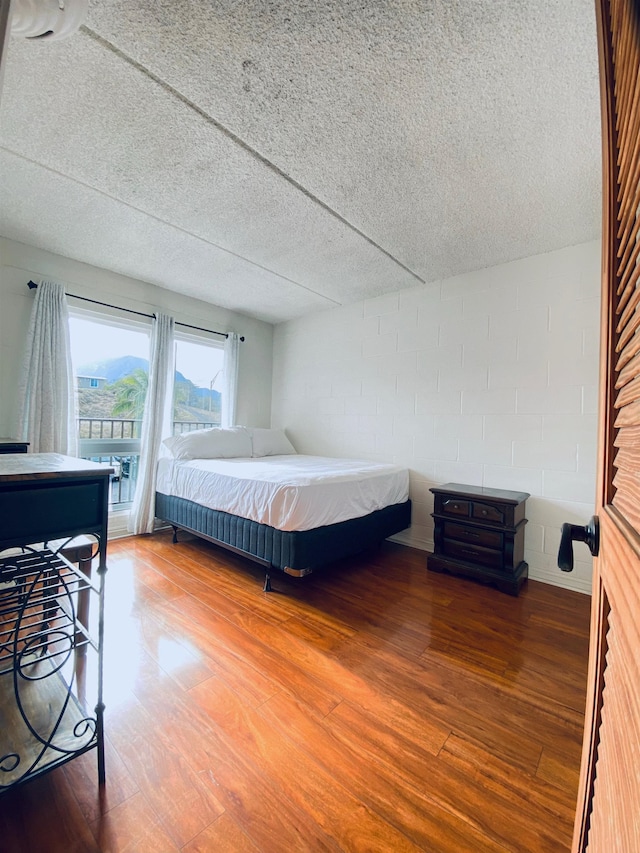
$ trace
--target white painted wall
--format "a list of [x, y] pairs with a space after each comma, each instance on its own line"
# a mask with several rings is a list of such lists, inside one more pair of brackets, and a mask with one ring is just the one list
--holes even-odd
[[[46, 278], [58, 281], [71, 293], [147, 313], [157, 310], [171, 314], [178, 321], [220, 331], [236, 331], [246, 337], [241, 347], [237, 422], [254, 426], [270, 426], [273, 325], [139, 281], [128, 278], [16, 242], [0, 238], [0, 435], [12, 435], [15, 427], [17, 387], [34, 293], [27, 288], [28, 280]], [[85, 303], [70, 300], [70, 304], [87, 307]], [[121, 311], [115, 316], [126, 317]]]
[[357, 456], [395, 462], [410, 468], [413, 524], [398, 540], [429, 551], [433, 545], [431, 486], [449, 481], [530, 492], [525, 543], [531, 578], [588, 592], [591, 584], [591, 561], [585, 545], [575, 545], [576, 562], [573, 574], [560, 573], [555, 564], [562, 521], [585, 524], [594, 511], [598, 381], [600, 246], [593, 242], [316, 314], [275, 327], [272, 426], [284, 427], [299, 451], [341, 456]]

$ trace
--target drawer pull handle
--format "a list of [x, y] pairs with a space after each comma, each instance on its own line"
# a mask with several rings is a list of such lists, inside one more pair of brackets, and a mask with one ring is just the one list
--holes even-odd
[[480, 536], [477, 532], [473, 532], [468, 530], [464, 530], [463, 532], [465, 536], [477, 539], [481, 537]]
[[478, 556], [478, 552], [475, 550], [467, 548], [461, 548], [462, 552], [466, 554], [469, 554], [473, 556]]
[[486, 509], [483, 509], [482, 511], [482, 515], [486, 516], [488, 513]]

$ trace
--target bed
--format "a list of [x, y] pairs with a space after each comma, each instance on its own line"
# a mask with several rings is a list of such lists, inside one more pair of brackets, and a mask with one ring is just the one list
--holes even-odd
[[176, 543], [178, 531], [183, 529], [257, 562], [266, 569], [265, 590], [271, 589], [270, 572], [276, 569], [298, 578], [308, 574], [318, 567], [361, 552], [409, 526], [411, 517], [408, 471], [397, 466], [364, 460], [334, 458], [297, 454], [282, 430], [206, 429], [168, 439], [164, 444], [165, 455], [159, 460], [156, 485], [156, 517], [172, 526]]

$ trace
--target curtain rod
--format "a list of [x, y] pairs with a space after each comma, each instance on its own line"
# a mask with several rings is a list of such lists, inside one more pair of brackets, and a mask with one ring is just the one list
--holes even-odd
[[[151, 319], [155, 318], [155, 314], [150, 314], [134, 310], [88, 298], [69, 293], [66, 293], [67, 296], [80, 300], [122, 311]], [[175, 325], [191, 329], [205, 332], [229, 338], [229, 334], [192, 325], [175, 321]], [[29, 280], [28, 285], [29, 289], [37, 289], [38, 284]], [[238, 339], [243, 342], [245, 339], [243, 335]]]

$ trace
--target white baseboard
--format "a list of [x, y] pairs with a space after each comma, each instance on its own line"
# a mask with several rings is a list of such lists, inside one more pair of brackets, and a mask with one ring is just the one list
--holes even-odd
[[547, 571], [530, 567], [529, 570], [529, 579], [589, 595], [591, 595], [592, 591], [591, 581], [558, 570], [554, 571]]
[[419, 536], [411, 535], [405, 531], [401, 531], [401, 532], [390, 537], [389, 540], [411, 547], [426, 551], [432, 552], [434, 548], [434, 544], [432, 540], [424, 539]]

